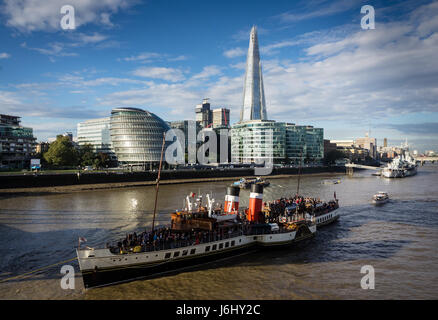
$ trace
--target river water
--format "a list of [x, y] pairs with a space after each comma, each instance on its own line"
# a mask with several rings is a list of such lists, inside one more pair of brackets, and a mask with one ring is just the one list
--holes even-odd
[[[420, 167], [417, 176], [400, 179], [389, 179], [372, 176], [370, 171], [363, 171], [351, 177], [341, 174], [335, 175], [301, 176], [300, 194], [330, 200], [335, 190], [340, 203], [340, 220], [336, 223], [319, 229], [316, 238], [290, 248], [253, 253], [205, 265], [198, 268], [155, 278], [88, 290], [84, 289], [77, 262], [69, 262], [76, 270], [75, 289], [65, 290], [60, 287], [62, 265], [58, 265], [23, 279], [2, 280], [74, 257], [79, 237], [86, 237], [88, 246], [97, 246], [122, 237], [129, 232], [138, 231], [151, 224], [154, 201], [154, 187], [144, 187], [55, 194], [39, 194], [23, 196], [3, 196], [0, 200], [0, 299], [438, 299], [438, 168], [437, 164]], [[191, 192], [212, 193], [214, 198], [222, 202], [229, 182], [218, 182], [160, 186], [158, 223], [167, 224], [170, 220], [170, 212], [182, 206], [184, 197]], [[270, 200], [296, 193], [297, 177], [270, 180], [272, 185], [264, 190], [264, 200]], [[374, 267], [375, 289], [361, 289], [361, 268], [366, 265]], [[371, 196], [378, 191], [387, 191], [392, 201], [377, 208], [371, 204]], [[241, 191], [241, 206], [248, 206], [249, 191]], [[340, 179], [341, 183], [336, 185], [321, 183], [326, 179]]]

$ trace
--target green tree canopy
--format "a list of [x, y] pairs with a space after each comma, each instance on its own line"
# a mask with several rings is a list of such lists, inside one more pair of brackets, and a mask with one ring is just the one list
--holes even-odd
[[51, 143], [49, 149], [43, 156], [46, 161], [50, 164], [56, 166], [72, 166], [77, 165], [78, 159], [78, 154], [72, 143], [69, 138], [65, 136], [59, 135], [55, 141]]
[[96, 168], [103, 168], [109, 165], [110, 163], [110, 159], [108, 155], [108, 154], [100, 152], [97, 155], [96, 160], [95, 158], [94, 164]]
[[336, 160], [345, 158], [346, 157], [344, 153], [338, 150], [330, 150], [332, 151], [328, 152], [324, 160], [325, 163], [328, 164], [334, 164]]
[[92, 146], [93, 145], [87, 144], [81, 146], [79, 152], [80, 164], [83, 166], [90, 166], [94, 164], [95, 162], [96, 156], [97, 156]]

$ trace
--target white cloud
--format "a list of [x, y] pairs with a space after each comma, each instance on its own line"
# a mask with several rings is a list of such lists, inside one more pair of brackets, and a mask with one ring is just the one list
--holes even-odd
[[162, 55], [157, 53], [151, 52], [146, 52], [133, 56], [127, 57], [122, 59], [125, 61], [133, 61], [150, 62], [154, 60], [162, 57]]
[[0, 59], [6, 59], [10, 57], [11, 55], [5, 52], [1, 53], [0, 54]]
[[319, 0], [315, 1], [305, 1], [302, 6], [304, 9], [300, 12], [286, 12], [273, 18], [278, 19], [284, 22], [297, 22], [319, 17], [333, 15], [339, 13], [344, 12], [353, 8], [360, 8], [363, 1], [357, 0], [352, 0], [322, 1]]
[[168, 61], [183, 61], [188, 59], [188, 57], [183, 55], [178, 56], [173, 58], [168, 58]]
[[135, 75], [141, 77], [157, 79], [168, 80], [166, 81], [176, 82], [184, 80], [185, 78], [182, 71], [178, 69], [173, 68], [161, 67], [142, 67], [133, 71], [133, 75]]
[[233, 58], [245, 55], [246, 54], [246, 50], [242, 48], [238, 47], [237, 48], [229, 49], [222, 54], [228, 58]]
[[213, 65], [212, 66], [208, 66], [204, 67], [202, 71], [199, 73], [193, 76], [192, 79], [205, 79], [221, 74], [221, 68], [217, 66]]
[[109, 16], [129, 7], [138, 1], [130, 0], [70, 0], [67, 2], [64, 0], [46, 0], [42, 1], [28, 0], [5, 0], [4, 4], [0, 7], [6, 19], [6, 25], [17, 29], [23, 32], [30, 32], [42, 30], [46, 31], [51, 30], [61, 30], [60, 23], [62, 16], [60, 12], [61, 7], [67, 4], [72, 5], [75, 9], [75, 22], [76, 28], [89, 23], [101, 24], [107, 26], [112, 25]]
[[108, 39], [108, 36], [96, 32], [90, 35], [89, 35], [82, 33], [74, 34], [77, 35], [77, 40], [78, 40], [80, 44], [92, 44], [104, 41], [104, 40]]
[[29, 47], [25, 42], [21, 44], [22, 47], [31, 50], [36, 51], [42, 54], [50, 56], [62, 57], [67, 56], [77, 56], [77, 54], [73, 52], [66, 52], [65, 49], [65, 45], [62, 43], [57, 42], [51, 43], [48, 44], [48, 48], [45, 48]]

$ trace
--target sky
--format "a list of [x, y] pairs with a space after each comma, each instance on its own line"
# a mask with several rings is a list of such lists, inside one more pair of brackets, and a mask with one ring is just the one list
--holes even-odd
[[[153, 112], [166, 121], [195, 119], [194, 107], [208, 97], [213, 108], [224, 107], [231, 109], [231, 124], [238, 121], [243, 98], [243, 82], [250, 30], [253, 25], [257, 25], [268, 115], [269, 119], [324, 128], [324, 139], [351, 139], [365, 136], [366, 131], [382, 145], [386, 136], [390, 145], [398, 145], [407, 138], [412, 147], [419, 150], [438, 150], [438, 1], [434, 1], [278, 0], [262, 1], [192, 0], [0, 0], [0, 113], [22, 116], [22, 125], [33, 128], [39, 142], [71, 130], [75, 136], [77, 123], [85, 120], [110, 116], [111, 109], [117, 107], [137, 107]], [[66, 4], [74, 6], [75, 28], [66, 30], [61, 27], [61, 8]], [[361, 29], [362, 5], [372, 5], [375, 11], [375, 29]]]

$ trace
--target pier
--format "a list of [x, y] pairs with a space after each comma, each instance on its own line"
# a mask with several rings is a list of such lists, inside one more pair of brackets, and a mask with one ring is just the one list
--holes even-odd
[[383, 167], [378, 167], [363, 165], [351, 163], [346, 163], [348, 164], [345, 164], [346, 169], [346, 173], [350, 176], [352, 176], [354, 172], [354, 168], [364, 169], [373, 170], [381, 170], [382, 168]]

